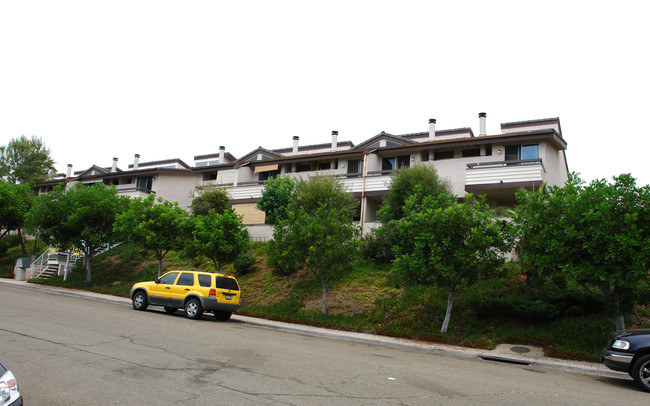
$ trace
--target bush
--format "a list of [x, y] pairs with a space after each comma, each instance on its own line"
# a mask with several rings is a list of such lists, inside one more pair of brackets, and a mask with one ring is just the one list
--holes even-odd
[[8, 244], [2, 241], [0, 241], [0, 256], [4, 256], [8, 251], [9, 247]]
[[468, 301], [468, 306], [480, 317], [505, 316], [527, 321], [548, 322], [568, 317], [576, 317], [602, 313], [605, 309], [604, 303], [575, 288], [567, 288], [563, 290], [555, 288], [549, 288], [540, 293], [539, 299], [533, 299], [523, 295], [515, 295], [511, 297], [497, 296], [491, 297], [473, 298]]
[[256, 264], [256, 260], [254, 255], [250, 253], [243, 253], [237, 257], [233, 263], [233, 266], [238, 273], [243, 275], [248, 273], [252, 271], [255, 264]]
[[373, 260], [379, 263], [390, 263], [394, 258], [392, 247], [395, 236], [393, 228], [388, 225], [374, 230], [370, 233], [365, 235], [361, 240], [361, 253], [364, 258]]

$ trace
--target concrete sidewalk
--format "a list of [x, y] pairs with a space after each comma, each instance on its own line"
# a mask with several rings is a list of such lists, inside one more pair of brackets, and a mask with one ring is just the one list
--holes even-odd
[[[441, 353], [454, 356], [483, 359], [488, 362], [501, 362], [513, 364], [530, 365], [596, 375], [614, 377], [630, 377], [626, 374], [612, 371], [599, 363], [584, 362], [545, 357], [543, 353], [543, 349], [531, 346], [503, 344], [498, 346], [493, 350], [485, 350], [407, 339], [396, 338], [362, 333], [350, 332], [262, 319], [234, 314], [232, 320], [252, 325], [295, 333], [379, 345], [423, 351]], [[127, 298], [72, 289], [33, 284], [25, 281], [18, 281], [11, 279], [0, 278], [0, 287], [9, 286], [67, 296], [130, 306], [132, 302]]]

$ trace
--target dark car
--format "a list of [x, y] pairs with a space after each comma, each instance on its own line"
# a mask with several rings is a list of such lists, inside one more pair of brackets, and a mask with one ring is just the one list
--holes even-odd
[[608, 345], [601, 353], [601, 360], [604, 365], [613, 370], [628, 373], [640, 387], [646, 391], [650, 392], [650, 329], [639, 329], [637, 330], [621, 330], [610, 334]]
[[23, 405], [23, 401], [18, 389], [18, 384], [16, 378], [8, 368], [0, 362], [0, 406], [19, 406]]

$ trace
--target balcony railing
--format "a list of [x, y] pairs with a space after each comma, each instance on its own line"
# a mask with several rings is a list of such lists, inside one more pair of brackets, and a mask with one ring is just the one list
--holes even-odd
[[527, 184], [540, 184], [546, 181], [546, 170], [541, 159], [532, 159], [505, 161], [498, 161], [467, 164], [466, 177], [466, 186], [489, 185], [502, 185], [506, 186], [509, 184], [513, 186]]

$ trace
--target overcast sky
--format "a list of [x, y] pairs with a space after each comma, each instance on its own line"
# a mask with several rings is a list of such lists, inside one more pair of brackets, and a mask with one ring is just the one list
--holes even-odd
[[500, 133], [499, 123], [559, 116], [567, 148], [569, 170], [579, 172], [586, 181], [631, 172], [641, 185], [650, 183], [650, 2], [646, 1], [341, 1], [167, 1], [163, 0], [57, 1], [3, 0], [0, 4], [0, 146], [21, 135], [41, 137], [51, 151], [59, 173], [70, 163], [76, 172], [94, 165], [111, 166], [113, 157], [119, 158], [118, 166], [125, 170], [139, 152], [140, 162], [178, 158], [193, 166], [193, 156], [217, 152], [220, 145], [238, 158], [259, 146], [271, 149], [291, 146], [293, 136], [300, 136], [301, 145], [331, 142], [331, 130], [339, 130], [339, 139], [359, 143], [383, 131], [395, 134], [428, 131], [428, 118], [437, 118], [437, 130], [470, 126], [478, 135], [478, 112], [487, 112], [487, 134]]

